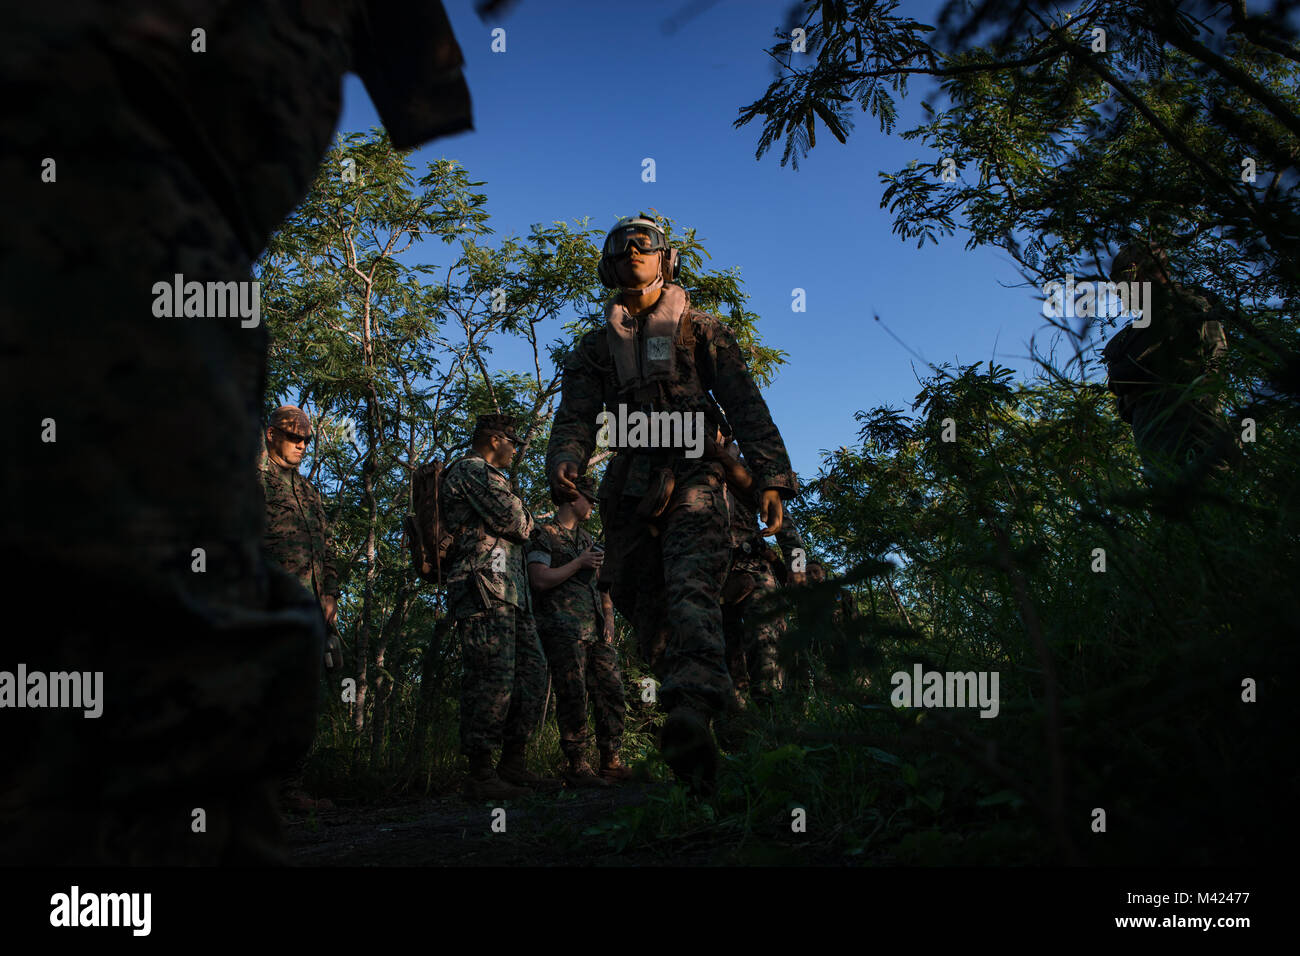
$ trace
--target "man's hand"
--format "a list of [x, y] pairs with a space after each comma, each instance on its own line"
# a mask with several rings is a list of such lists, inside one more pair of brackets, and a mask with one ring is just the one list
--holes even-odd
[[761, 494], [759, 501], [759, 513], [766, 526], [759, 533], [764, 537], [771, 537], [778, 533], [783, 525], [783, 505], [778, 490], [774, 489], [765, 489]]
[[326, 595], [322, 597], [322, 606], [324, 613], [326, 623], [332, 625], [336, 623], [337, 609], [337, 598], [333, 595]]
[[571, 501], [577, 498], [578, 492], [575, 482], [579, 475], [579, 470], [577, 464], [571, 461], [564, 461], [557, 464], [552, 471], [550, 478], [551, 487], [560, 501]]
[[586, 569], [599, 570], [604, 559], [604, 552], [597, 550], [593, 547], [586, 550], [575, 560], [581, 569]]

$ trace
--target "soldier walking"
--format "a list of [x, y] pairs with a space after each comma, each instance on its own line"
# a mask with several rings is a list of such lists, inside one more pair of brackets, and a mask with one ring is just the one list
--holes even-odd
[[[574, 482], [585, 470], [598, 441], [598, 413], [644, 412], [704, 416], [720, 401], [747, 453], [758, 491], [758, 505], [772, 534], [782, 525], [782, 498], [792, 496], [796, 486], [785, 446], [729, 328], [715, 317], [692, 308], [685, 290], [674, 283], [679, 260], [656, 221], [641, 216], [620, 220], [606, 237], [598, 269], [603, 284], [620, 290], [607, 304], [605, 325], [586, 334], [564, 363], [562, 400], [553, 425], [547, 456], [547, 473], [557, 500], [572, 500], [579, 494]], [[709, 724], [731, 698], [732, 688], [725, 660], [720, 594], [731, 555], [722, 466], [716, 459], [688, 456], [684, 448], [622, 448], [608, 466], [599, 494], [608, 549], [601, 576], [620, 612], [634, 624], [640, 654], [661, 683], [660, 698], [667, 713], [659, 744], [669, 766], [698, 793], [712, 791], [719, 757]]]
[[[630, 771], [622, 764], [620, 754], [626, 704], [614, 637], [613, 607], [608, 594], [597, 587], [597, 577], [604, 555], [582, 524], [592, 513], [596, 497], [591, 478], [583, 475], [574, 482], [579, 495], [571, 501], [560, 503], [553, 518], [536, 523], [527, 551], [529, 577], [533, 588], [536, 623], [555, 686], [562, 749], [569, 765], [561, 776], [573, 787], [599, 787], [630, 778]], [[596, 741], [600, 756], [599, 775], [586, 760], [588, 696], [594, 709]]]
[[[461, 748], [471, 764], [466, 794], [472, 798], [504, 798], [524, 795], [526, 788], [555, 789], [560, 781], [539, 777], [525, 767], [526, 742], [539, 723], [544, 704], [546, 664], [533, 617], [523, 552], [535, 525], [531, 514], [512, 488], [505, 470], [513, 459], [518, 443], [512, 419], [502, 414], [479, 415], [472, 439], [473, 452], [449, 465], [443, 479], [442, 508], [447, 527], [455, 530], [455, 541], [448, 555], [448, 611], [460, 643], [463, 668], [460, 713]], [[501, 748], [501, 760], [493, 770], [492, 751]]]

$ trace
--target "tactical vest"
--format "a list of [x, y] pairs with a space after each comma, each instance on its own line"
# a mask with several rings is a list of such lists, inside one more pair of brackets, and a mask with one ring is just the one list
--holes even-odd
[[[704, 413], [707, 428], [713, 428], [723, 417], [710, 391], [716, 372], [705, 323], [717, 323], [713, 316], [689, 306], [689, 302], [679, 322], [674, 344], [676, 352], [673, 379], [626, 390], [621, 389], [608, 341], [608, 329], [596, 329], [596, 369], [601, 376], [603, 401], [606, 409], [615, 413], [621, 403], [630, 411]], [[722, 468], [715, 462], [686, 458], [682, 449], [626, 449], [619, 449], [607, 469], [597, 496], [603, 500], [625, 495], [639, 497], [647, 493], [653, 470], [663, 466], [671, 466], [675, 475], [680, 476], [701, 467], [715, 469], [721, 480]]]

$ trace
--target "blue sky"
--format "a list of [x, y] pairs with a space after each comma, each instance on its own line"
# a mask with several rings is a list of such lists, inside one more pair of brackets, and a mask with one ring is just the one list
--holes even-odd
[[[1035, 290], [1023, 287], [1010, 257], [992, 250], [965, 251], [962, 233], [920, 250], [892, 234], [892, 216], [880, 207], [879, 170], [894, 171], [912, 158], [933, 162], [918, 144], [880, 133], [874, 119], [860, 113], [847, 145], [841, 145], [819, 125], [817, 146], [796, 171], [779, 165], [780, 148], [755, 161], [760, 124], [731, 128], [740, 108], [760, 97], [774, 76], [766, 49], [783, 20], [788, 0], [719, 0], [667, 31], [664, 22], [692, 7], [679, 0], [623, 4], [521, 0], [503, 21], [481, 22], [469, 0], [445, 0], [465, 61], [476, 130], [430, 143], [411, 158], [417, 169], [443, 156], [460, 162], [487, 195], [495, 234], [527, 234], [531, 224], [590, 217], [603, 231], [618, 217], [653, 207], [682, 226], [694, 227], [719, 269], [737, 265], [764, 342], [790, 354], [765, 396], [801, 477], [815, 475], [822, 450], [856, 443], [855, 411], [886, 403], [909, 408], [917, 390], [912, 356], [871, 319], [875, 313], [915, 351], [933, 363], [995, 360], [1028, 375], [1028, 338], [1038, 332], [1040, 350], [1049, 336]], [[348, 76], [340, 132], [364, 131], [381, 124], [359, 79]], [[531, 352], [499, 344], [493, 366], [530, 369]], [[915, 125], [920, 98], [931, 89], [918, 81], [903, 104], [899, 131]], [[806, 289], [807, 312], [791, 311], [793, 288]], [[656, 183], [641, 181], [643, 157], [656, 160]], [[506, 52], [492, 53], [492, 29], [505, 28]], [[903, 4], [904, 11], [923, 20], [930, 3]]]

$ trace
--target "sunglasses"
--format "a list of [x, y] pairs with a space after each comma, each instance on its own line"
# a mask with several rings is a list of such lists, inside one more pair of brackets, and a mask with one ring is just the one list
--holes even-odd
[[278, 426], [273, 426], [277, 432], [286, 438], [289, 442], [294, 444], [301, 443], [309, 445], [313, 437], [309, 435], [305, 436], [296, 434], [286, 430]]

